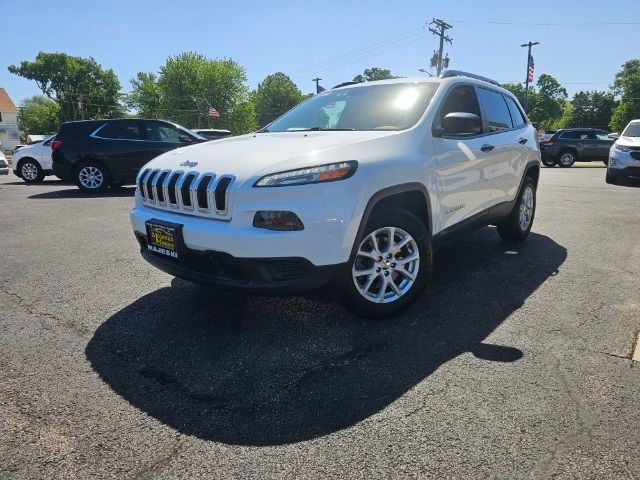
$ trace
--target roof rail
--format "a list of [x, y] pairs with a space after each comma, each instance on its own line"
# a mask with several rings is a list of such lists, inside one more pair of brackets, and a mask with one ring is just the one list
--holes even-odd
[[351, 81], [347, 81], [338, 84], [331, 88], [332, 89], [334, 89], [346, 86], [356, 84], [361, 83], [363, 82]]
[[446, 78], [457, 77], [461, 76], [468, 77], [487, 82], [495, 85], [500, 86], [500, 83], [496, 81], [486, 77], [467, 72], [456, 70], [446, 70], [440, 74], [440, 78]]

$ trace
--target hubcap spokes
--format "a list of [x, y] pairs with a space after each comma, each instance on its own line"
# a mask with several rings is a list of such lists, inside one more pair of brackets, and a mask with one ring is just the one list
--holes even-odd
[[561, 156], [561, 163], [564, 165], [568, 165], [572, 163], [573, 159], [573, 155], [566, 153]]
[[27, 179], [28, 180], [34, 180], [37, 176], [37, 170], [36, 166], [31, 163], [25, 163], [22, 167], [21, 171], [23, 178]]
[[520, 228], [523, 232], [527, 230], [531, 222], [533, 216], [534, 206], [534, 196], [532, 187], [528, 187], [523, 191], [520, 203], [519, 212], [519, 224]]
[[362, 296], [373, 303], [389, 303], [398, 299], [409, 291], [415, 282], [418, 273], [420, 260], [418, 247], [414, 239], [404, 230], [394, 227], [383, 227], [369, 234], [360, 244], [352, 270], [352, 275], [355, 286]]
[[103, 182], [103, 176], [102, 172], [98, 169], [89, 165], [88, 167], [83, 167], [79, 173], [79, 179], [81, 184], [86, 188], [93, 189], [97, 188], [101, 186]]

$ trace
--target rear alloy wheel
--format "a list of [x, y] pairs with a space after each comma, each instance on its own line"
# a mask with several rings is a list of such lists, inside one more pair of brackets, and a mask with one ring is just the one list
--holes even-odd
[[556, 166], [557, 164], [558, 163], [554, 160], [542, 158], [542, 163], [547, 167], [552, 168]]
[[374, 317], [389, 315], [396, 313], [414, 301], [426, 284], [430, 275], [432, 260], [432, 250], [426, 229], [417, 217], [405, 211], [392, 211], [377, 215], [371, 219], [360, 242], [357, 250], [350, 263], [348, 285], [345, 300], [350, 309], [360, 315]]
[[35, 161], [30, 159], [26, 159], [21, 162], [19, 171], [22, 178], [26, 183], [38, 183], [42, 181], [44, 177], [44, 174], [39, 164]]
[[76, 171], [76, 185], [83, 191], [91, 193], [96, 193], [105, 191], [110, 182], [110, 177], [107, 170], [101, 165], [94, 162], [81, 164]]
[[535, 215], [536, 203], [536, 191], [534, 179], [526, 177], [524, 181], [518, 198], [510, 215], [504, 220], [497, 225], [498, 232], [502, 239], [506, 241], [522, 241], [527, 237], [531, 229]]
[[575, 153], [574, 153], [570, 151], [564, 151], [560, 153], [558, 160], [558, 165], [563, 168], [568, 168], [572, 166], [575, 162], [577, 159]]

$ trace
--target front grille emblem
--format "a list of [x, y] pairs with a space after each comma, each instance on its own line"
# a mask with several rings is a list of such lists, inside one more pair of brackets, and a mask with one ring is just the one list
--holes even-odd
[[180, 166], [191, 168], [197, 166], [198, 164], [198, 162], [194, 161], [185, 161], [181, 163], [180, 162]]

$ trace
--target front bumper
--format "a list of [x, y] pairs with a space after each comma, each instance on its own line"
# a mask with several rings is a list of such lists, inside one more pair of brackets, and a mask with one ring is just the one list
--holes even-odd
[[164, 257], [148, 250], [147, 236], [140, 232], [136, 232], [136, 237], [140, 245], [143, 258], [153, 266], [173, 276], [197, 283], [235, 288], [250, 292], [288, 295], [316, 290], [328, 284], [337, 287], [343, 280], [347, 264], [316, 266], [304, 258], [238, 258], [221, 252], [186, 249], [179, 259]]
[[608, 164], [608, 175], [613, 178], [617, 179], [621, 178], [640, 177], [640, 160], [633, 159], [630, 154], [625, 152], [619, 152], [612, 149]]
[[0, 175], [8, 175], [9, 169], [7, 168], [1, 168], [0, 166]]

